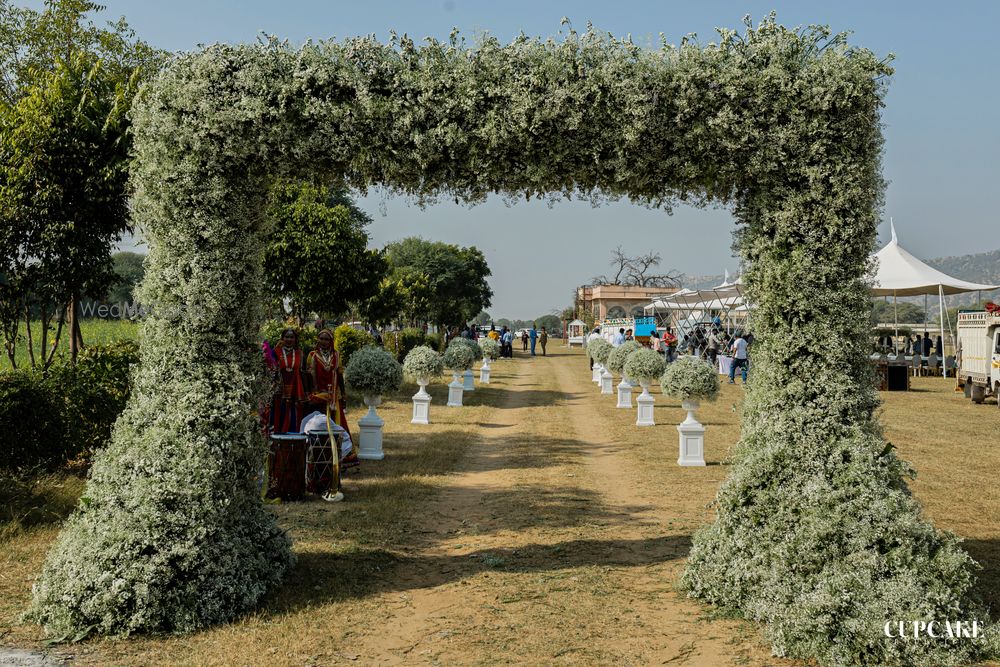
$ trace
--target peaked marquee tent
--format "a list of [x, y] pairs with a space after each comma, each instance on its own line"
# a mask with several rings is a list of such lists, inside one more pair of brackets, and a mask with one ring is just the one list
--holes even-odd
[[894, 223], [890, 220], [891, 232], [891, 240], [887, 245], [875, 253], [874, 257], [879, 262], [872, 290], [872, 296], [892, 296], [894, 301], [900, 296], [939, 295], [939, 323], [942, 342], [944, 341], [944, 296], [977, 291], [989, 291], [998, 289], [998, 286], [973, 283], [952, 277], [937, 270], [918, 259], [899, 245]]

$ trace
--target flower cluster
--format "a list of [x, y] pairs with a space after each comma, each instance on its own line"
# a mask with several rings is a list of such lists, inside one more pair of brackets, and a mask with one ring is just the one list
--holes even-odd
[[444, 365], [449, 369], [456, 371], [463, 371], [471, 367], [478, 355], [473, 352], [473, 348], [469, 345], [465, 344], [450, 344], [444, 354]]
[[720, 390], [719, 376], [716, 368], [711, 363], [694, 356], [685, 355], [668, 365], [660, 381], [661, 387], [664, 394], [680, 400], [715, 400]]
[[429, 347], [425, 346], [419, 346], [412, 349], [405, 358], [403, 364], [403, 370], [406, 376], [412, 379], [430, 381], [440, 376], [443, 371], [443, 361], [440, 355]]
[[479, 339], [479, 346], [481, 350], [482, 357], [485, 359], [495, 360], [499, 357], [500, 349], [499, 343], [491, 338], [487, 337], [483, 337]]
[[608, 358], [614, 347], [603, 338], [596, 338], [587, 343], [587, 354], [596, 362], [602, 365], [606, 364]]
[[402, 367], [390, 352], [377, 346], [369, 345], [353, 353], [345, 369], [345, 378], [352, 388], [367, 396], [380, 396], [396, 390], [401, 386], [403, 375]]
[[607, 358], [606, 365], [609, 371], [613, 373], [623, 373], [625, 364], [631, 354], [642, 348], [642, 346], [634, 340], [624, 342], [618, 346], [613, 348]]
[[664, 372], [665, 360], [661, 354], [649, 348], [642, 348], [631, 353], [628, 357], [623, 368], [625, 376], [642, 381], [649, 382], [658, 377]]

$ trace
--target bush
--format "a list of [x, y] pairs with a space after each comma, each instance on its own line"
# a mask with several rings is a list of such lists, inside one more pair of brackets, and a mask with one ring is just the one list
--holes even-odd
[[665, 362], [664, 357], [654, 350], [646, 348], [642, 348], [630, 354], [624, 366], [624, 372], [626, 376], [645, 382], [649, 382], [663, 374], [665, 366]]
[[412, 328], [407, 328], [400, 331], [383, 334], [384, 347], [391, 352], [399, 362], [403, 361], [411, 350], [421, 345], [425, 344], [425, 335], [420, 329]]
[[611, 350], [607, 358], [606, 365], [609, 370], [614, 373], [623, 373], [624, 366], [630, 354], [641, 348], [641, 345], [634, 341], [627, 341]]
[[298, 335], [298, 341], [304, 355], [316, 348], [316, 341], [319, 331], [311, 326], [301, 327], [289, 325], [288, 323], [277, 320], [268, 320], [261, 327], [260, 334], [262, 339], [265, 340], [275, 349], [279, 346], [282, 332], [288, 328], [294, 329]]
[[589, 342], [587, 345], [587, 353], [597, 364], [605, 365], [610, 354], [615, 348], [603, 338], [599, 338]]
[[697, 357], [685, 355], [670, 364], [661, 379], [661, 388], [664, 394], [680, 400], [715, 400], [720, 390], [719, 375], [714, 365]]
[[345, 369], [345, 379], [351, 386], [365, 396], [380, 396], [396, 390], [402, 385], [402, 368], [391, 352], [373, 345], [364, 347], [353, 354]]
[[491, 360], [499, 358], [500, 346], [498, 342], [488, 337], [483, 337], [478, 342], [481, 352], [483, 358], [487, 358]]
[[55, 467], [66, 460], [68, 443], [65, 438], [65, 413], [59, 394], [54, 392], [39, 372], [29, 369], [0, 372], [0, 428], [4, 436], [0, 439], [0, 465], [12, 472], [40, 466]]
[[438, 352], [441, 352], [443, 348], [443, 335], [439, 334], [426, 334], [424, 340], [424, 345]]
[[423, 379], [431, 381], [440, 376], [443, 370], [443, 361], [440, 355], [428, 346], [418, 346], [408, 353], [403, 363], [403, 369], [406, 376], [415, 380]]
[[369, 333], [355, 329], [349, 325], [345, 324], [337, 327], [334, 331], [334, 346], [336, 350], [340, 355], [342, 364], [347, 365], [352, 355], [357, 351], [367, 346], [376, 344], [375, 340]]
[[88, 461], [91, 455], [108, 442], [113, 425], [123, 410], [131, 389], [131, 368], [138, 360], [138, 348], [135, 342], [122, 342], [103, 346], [91, 346], [83, 351], [76, 367], [64, 362], [53, 366], [47, 374], [25, 369], [0, 373], [0, 430], [4, 435], [0, 442], [0, 466], [15, 471], [38, 467], [56, 468], [71, 460]]
[[469, 369], [475, 360], [477, 355], [473, 352], [471, 345], [461, 344], [449, 345], [444, 355], [444, 364], [449, 369], [460, 372]]

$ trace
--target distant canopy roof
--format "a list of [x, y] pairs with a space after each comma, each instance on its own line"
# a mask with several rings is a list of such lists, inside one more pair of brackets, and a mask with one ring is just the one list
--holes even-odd
[[872, 292], [876, 296], [911, 296], [929, 294], [939, 294], [939, 286], [945, 295], [949, 295], [981, 290], [986, 291], [998, 289], [998, 286], [973, 283], [949, 276], [933, 268], [915, 257], [899, 245], [894, 227], [891, 222], [892, 237], [889, 243], [873, 256], [879, 261]]

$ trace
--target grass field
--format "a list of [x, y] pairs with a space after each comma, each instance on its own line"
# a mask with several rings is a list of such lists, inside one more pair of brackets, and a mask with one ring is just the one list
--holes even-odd
[[[111, 343], [127, 340], [134, 340], [138, 337], [139, 329], [138, 323], [125, 320], [84, 319], [81, 323], [81, 330], [85, 345], [94, 345]], [[27, 368], [30, 364], [26, 338], [28, 330], [22, 321], [20, 328], [20, 339], [16, 350], [15, 359], [18, 368]], [[32, 331], [36, 361], [41, 362], [41, 335], [39, 323], [32, 322]], [[56, 356], [69, 357], [69, 332], [64, 326]], [[5, 353], [0, 353], [0, 370], [11, 369], [10, 361]], [[49, 345], [54, 337], [54, 329], [49, 330]]]
[[[385, 461], [365, 462], [345, 480], [346, 503], [331, 505], [315, 499], [271, 506], [280, 524], [292, 535], [300, 562], [284, 584], [255, 611], [229, 624], [186, 636], [92, 640], [53, 648], [54, 655], [82, 664], [273, 665], [377, 664], [593, 664], [790, 665], [799, 663], [772, 657], [757, 625], [722, 617], [674, 589], [695, 529], [713, 519], [712, 498], [728, 471], [728, 453], [738, 437], [743, 387], [724, 385], [720, 399], [698, 410], [706, 428], [706, 468], [677, 467], [677, 425], [685, 416], [678, 403], [656, 393], [656, 427], [636, 428], [634, 410], [616, 409], [613, 397], [598, 394], [581, 353], [550, 345], [550, 357], [494, 362], [494, 382], [465, 396], [465, 408], [445, 408], [446, 386], [432, 385], [431, 426], [410, 425], [410, 385], [388, 399], [378, 411], [385, 420]], [[1000, 466], [1000, 412], [994, 404], [974, 405], [953, 390], [953, 379], [916, 378], [912, 393], [883, 393], [886, 435], [919, 473], [911, 487], [936, 527], [956, 532], [981, 565], [979, 590], [995, 610], [1000, 608], [1000, 495], [995, 479]], [[56, 475], [22, 488], [0, 529], [0, 634], [7, 645], [42, 649], [42, 631], [18, 620], [30, 599], [31, 584], [81, 483]], [[348, 418], [355, 425], [364, 408], [354, 402]]]

